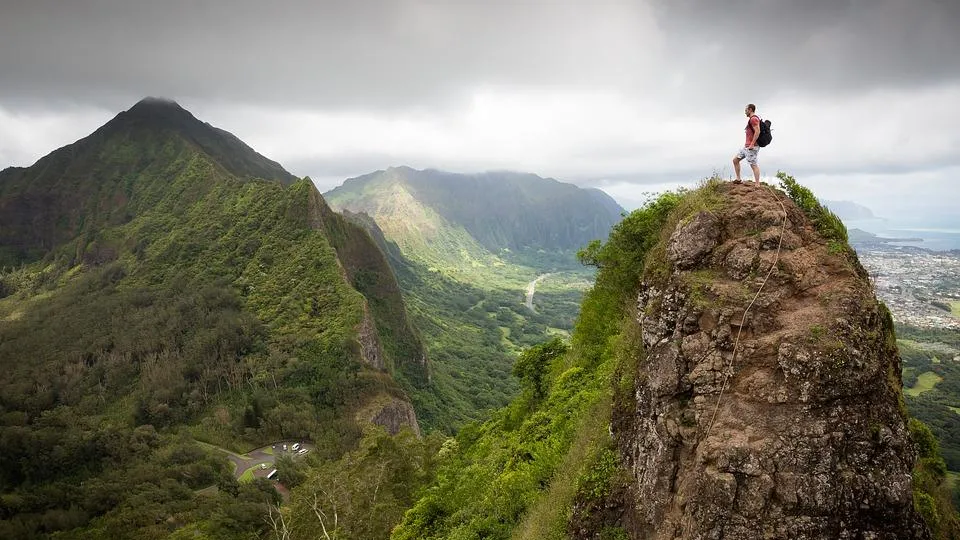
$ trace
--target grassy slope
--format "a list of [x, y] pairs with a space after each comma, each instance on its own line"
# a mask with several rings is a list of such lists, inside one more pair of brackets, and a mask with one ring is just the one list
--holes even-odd
[[458, 451], [450, 454], [440, 467], [437, 481], [406, 515], [391, 537], [398, 540], [453, 538], [565, 538], [574, 499], [606, 496], [615, 482], [617, 465], [611, 458], [609, 435], [605, 427], [616, 389], [632, 387], [630, 367], [638, 354], [636, 337], [624, 332], [623, 321], [629, 316], [630, 296], [643, 270], [645, 255], [659, 239], [659, 232], [680, 198], [670, 194], [648, 208], [636, 211], [615, 227], [606, 246], [592, 253], [591, 258], [602, 265], [595, 284], [584, 299], [569, 350], [557, 352], [556, 346], [537, 346], [524, 355], [534, 365], [521, 380], [526, 390], [508, 406], [485, 423], [464, 428], [457, 437]]
[[[514, 253], [504, 249], [495, 255], [473, 238], [462, 225], [452, 223], [412, 194], [408, 186], [385, 175], [369, 182], [336, 189], [326, 195], [334, 208], [350, 208], [349, 218], [365, 227], [391, 257], [391, 264], [401, 283], [411, 316], [422, 333], [431, 363], [432, 379], [428, 388], [408, 388], [424, 428], [452, 432], [468, 421], [480, 419], [490, 410], [502, 407], [516, 394], [516, 384], [508, 377], [514, 355], [523, 348], [546, 339], [553, 333], [569, 333], [585, 286], [594, 274], [577, 263], [571, 253], [533, 252]], [[542, 272], [565, 270], [536, 293], [537, 314], [530, 313], [523, 305], [526, 285]]]
[[[635, 366], [642, 356], [641, 340], [622, 321], [635, 317], [634, 289], [649, 262], [646, 254], [660, 250], [655, 247], [669, 225], [715, 198], [711, 184], [688, 195], [668, 194], [626, 217], [611, 234], [607, 244], [587, 250], [583, 255], [601, 266], [596, 283], [584, 299], [568, 353], [547, 356], [537, 347], [526, 353], [539, 359], [540, 382], [531, 382], [529, 373], [520, 377], [526, 391], [485, 423], [464, 428], [440, 464], [436, 480], [393, 532], [394, 540], [457, 538], [567, 539], [569, 526], [585, 527], [592, 511], [600, 512], [623, 488], [620, 467], [606, 428], [608, 415], [618, 402], [617, 395], [632, 392]], [[929, 445], [917, 469], [918, 495], [949, 508], [942, 491], [944, 478], [936, 472], [937, 450]], [[806, 209], [824, 236], [846, 243], [840, 222], [818, 206]], [[625, 532], [617, 526], [598, 525], [592, 532], [603, 538], [626, 538]], [[804, 189], [786, 179], [797, 204], [803, 201]]]
[[[0, 328], [1, 451], [7, 464], [2, 474], [3, 508], [0, 531], [28, 539], [35, 532], [84, 526], [93, 517], [92, 535], [151, 537], [169, 529], [150, 516], [172, 515], [175, 523], [196, 522], [227, 535], [262, 528], [263, 498], [255, 492], [222, 490], [217, 499], [190, 509], [191, 490], [226, 479], [218, 464], [162, 455], [204, 455], [176, 433], [179, 425], [192, 424], [191, 433], [233, 449], [287, 435], [315, 439], [321, 454], [336, 458], [360, 436], [349, 413], [368, 396], [384, 392], [404, 395], [387, 376], [358, 368], [354, 329], [361, 320], [364, 298], [345, 281], [334, 250], [324, 233], [310, 227], [308, 209], [314, 188], [307, 180], [288, 187], [265, 181], [241, 181], [183, 138], [134, 133], [104, 141], [97, 163], [103, 202], [121, 193], [127, 202], [123, 216], [91, 215], [80, 236], [37, 263], [4, 273], [0, 310], [7, 322]], [[250, 523], [213, 523], [247, 504]], [[151, 489], [151, 504], [137, 504], [132, 497]], [[140, 436], [138, 424], [152, 424], [158, 431]], [[175, 471], [193, 463], [199, 468], [186, 477]], [[105, 501], [93, 502], [100, 492], [112, 494]], [[126, 442], [139, 438], [146, 442], [138, 446]], [[85, 487], [65, 489], [64, 482]], [[140, 154], [155, 158], [141, 163]], [[49, 489], [62, 494], [52, 499]]]

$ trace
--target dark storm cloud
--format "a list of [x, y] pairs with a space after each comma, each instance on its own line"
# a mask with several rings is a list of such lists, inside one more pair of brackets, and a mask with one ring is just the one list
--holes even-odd
[[92, 0], [67, 2], [38, 0], [0, 3], [0, 100], [6, 104], [56, 100], [89, 102], [115, 107], [147, 94], [193, 99], [343, 108], [439, 107], [462, 99], [474, 88], [485, 85], [606, 88], [614, 86], [628, 93], [722, 102], [750, 93], [760, 100], [778, 91], [837, 92], [880, 86], [901, 87], [920, 86], [957, 78], [960, 71], [960, 3], [955, 0], [849, 0], [841, 1], [735, 0], [723, 1], [657, 0], [651, 4], [616, 2], [433, 2], [368, 0], [352, 2], [175, 0], [163, 2]]

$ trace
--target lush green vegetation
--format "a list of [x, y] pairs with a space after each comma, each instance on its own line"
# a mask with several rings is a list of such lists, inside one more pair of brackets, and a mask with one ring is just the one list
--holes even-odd
[[503, 407], [517, 394], [518, 386], [509, 375], [515, 355], [523, 349], [549, 338], [551, 333], [566, 334], [572, 330], [581, 294], [572, 288], [535, 294], [538, 312], [534, 313], [526, 308], [522, 290], [489, 289], [458, 282], [408, 261], [407, 273], [399, 275], [411, 319], [422, 334], [431, 364], [431, 384], [420, 388], [410, 386], [407, 390], [413, 401], [422, 427], [428, 430], [435, 429], [454, 434], [463, 424], [484, 418], [492, 411]]
[[[369, 215], [348, 212], [344, 214], [352, 221], [364, 227], [388, 256], [391, 265], [400, 282], [411, 319], [421, 334], [430, 360], [431, 379], [428, 385], [414, 385], [401, 375], [400, 379], [415, 405], [422, 429], [454, 433], [465, 423], [485, 418], [491, 411], [503, 407], [517, 394], [517, 383], [509, 376], [513, 359], [523, 348], [539, 343], [553, 335], [570, 335], [583, 291], [593, 279], [593, 272], [580, 268], [570, 253], [540, 251], [503, 254], [519, 264], [508, 263], [472, 276], [467, 282], [462, 274], [449, 274], [428, 268], [423, 260], [406, 256], [396, 243], [388, 239]], [[534, 266], [551, 271], [551, 277], [538, 286], [535, 298], [536, 312], [531, 312], [524, 304], [526, 284], [535, 276]]]
[[838, 216], [822, 205], [809, 188], [802, 186], [791, 176], [779, 170], [776, 176], [780, 181], [780, 186], [794, 202], [812, 221], [820, 234], [829, 241], [839, 242], [830, 246], [837, 246], [837, 249], [844, 248], [849, 251], [848, 234], [846, 227]]
[[931, 371], [928, 371], [916, 376], [916, 383], [910, 388], [905, 388], [904, 391], [908, 396], [916, 397], [926, 392], [934, 389], [938, 383], [942, 381], [942, 377]]
[[914, 506], [924, 519], [933, 534], [933, 538], [944, 539], [956, 538], [960, 533], [960, 521], [953, 502], [955, 496], [951, 491], [951, 484], [947, 479], [947, 470], [945, 462], [941, 456], [937, 439], [928, 427], [917, 419], [910, 418], [909, 425], [910, 434], [918, 453], [918, 460], [913, 472], [914, 490]]
[[[325, 195], [334, 207], [367, 212], [411, 256], [404, 243], [406, 238], [444, 238], [448, 231], [459, 230], [464, 234], [457, 237], [470, 240], [462, 246], [473, 245], [494, 255], [505, 249], [515, 252], [527, 250], [566, 251], [574, 250], [594, 239], [605, 237], [611, 226], [619, 220], [622, 209], [606, 194], [530, 174], [507, 172], [492, 172], [470, 175], [397, 167], [352, 179]], [[430, 248], [430, 254], [449, 250]]]
[[[389, 336], [381, 339], [389, 367], [420, 347], [402, 313], [398, 292], [368, 302], [359, 291], [381, 293], [390, 288], [389, 269], [365, 232], [328, 214], [309, 180], [286, 186], [278, 182], [237, 178], [229, 170], [247, 158], [224, 159], [203, 152], [175, 126], [122, 130], [109, 125], [88, 142], [45, 158], [44, 167], [15, 172], [36, 182], [97, 177], [98, 183], [81, 185], [93, 199], [77, 202], [79, 224], [66, 226], [56, 234], [75, 233], [69, 242], [48, 250], [40, 260], [0, 271], [0, 456], [0, 538], [30, 538], [59, 531], [67, 538], [160, 538], [169, 534], [229, 538], [266, 532], [268, 512], [280, 500], [269, 481], [236, 484], [224, 458], [192, 443], [201, 439], [239, 452], [283, 438], [312, 439], [319, 462], [338, 460], [362, 439], [354, 413], [376, 395], [406, 397], [387, 373], [363, 367], [356, 333], [367, 307]], [[4, 184], [7, 200], [19, 201], [15, 182]]]
[[[898, 346], [903, 362], [903, 379], [908, 409], [913, 416], [927, 424], [939, 440], [939, 447], [949, 470], [960, 471], [960, 407], [960, 367], [953, 360], [960, 342], [960, 332], [940, 329], [921, 329], [905, 325], [897, 326], [897, 334], [905, 339], [898, 340]], [[928, 391], [922, 393], [912, 392], [910, 388], [917, 388], [921, 373], [941, 380]]]
[[[600, 267], [596, 283], [584, 299], [569, 348], [557, 339], [526, 349], [512, 370], [519, 378], [523, 391], [514, 401], [483, 424], [472, 424], [462, 429], [441, 460], [435, 483], [406, 515], [391, 537], [399, 539], [465, 538], [565, 538], [575, 508], [592, 508], [588, 502], [615, 488], [618, 481], [617, 465], [604, 450], [610, 446], [607, 423], [617, 389], [631, 387], [629, 366], [639, 353], [636, 336], [624, 331], [623, 323], [631, 308], [630, 298], [644, 271], [646, 255], [657, 244], [669, 215], [680, 203], [684, 195], [670, 192], [629, 215], [613, 229], [607, 244], [594, 243], [582, 252], [581, 258]], [[590, 520], [590, 515], [578, 515], [577, 520]], [[607, 531], [615, 539], [615, 529]]]
[[315, 464], [293, 491], [288, 504], [271, 512], [268, 517], [270, 532], [278, 537], [293, 540], [323, 538], [364, 539], [388, 538], [391, 530], [400, 520], [405, 510], [414, 504], [416, 494], [435, 477], [436, 459], [442, 459], [442, 438], [436, 434], [419, 439], [407, 429], [392, 438], [379, 429], [370, 429], [360, 441], [357, 449], [346, 454], [337, 461]]

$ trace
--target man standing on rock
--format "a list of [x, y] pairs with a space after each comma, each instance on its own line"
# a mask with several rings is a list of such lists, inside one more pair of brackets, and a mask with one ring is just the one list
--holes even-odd
[[756, 108], [754, 104], [748, 104], [745, 109], [745, 114], [748, 118], [748, 122], [745, 129], [746, 136], [745, 145], [737, 154], [733, 159], [733, 163], [736, 176], [735, 183], [742, 183], [741, 174], [740, 161], [746, 159], [750, 165], [754, 173], [755, 183], [759, 185], [760, 179], [760, 171], [757, 161], [757, 157], [759, 149], [757, 145], [757, 139], [760, 134], [760, 118], [755, 114]]

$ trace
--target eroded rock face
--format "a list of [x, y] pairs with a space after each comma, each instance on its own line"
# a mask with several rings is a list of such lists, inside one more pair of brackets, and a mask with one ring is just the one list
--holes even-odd
[[366, 302], [364, 302], [363, 318], [357, 330], [357, 339], [360, 346], [361, 353], [361, 357], [366, 364], [376, 369], [383, 370], [387, 369], [382, 348], [376, 327]]
[[409, 427], [419, 437], [421, 434], [415, 412], [412, 406], [409, 402], [398, 399], [393, 399], [386, 403], [376, 412], [370, 420], [374, 424], [384, 427], [390, 435], [396, 435], [403, 427]]
[[[637, 301], [645, 358], [640, 361], [633, 395], [618, 407], [611, 424], [616, 442], [633, 475], [632, 497], [624, 519], [633, 538], [680, 539], [747, 539], [928, 538], [927, 533], [913, 509], [911, 471], [915, 460], [900, 402], [900, 365], [889, 315], [877, 302], [862, 267], [849, 255], [832, 253], [801, 212], [786, 198], [786, 227], [780, 243], [784, 215], [773, 191], [749, 185], [724, 185], [731, 203], [713, 214], [703, 213], [680, 225], [670, 238], [667, 253], [673, 271], [668, 280], [643, 283]], [[773, 271], [750, 310], [743, 314], [772, 266]]]

